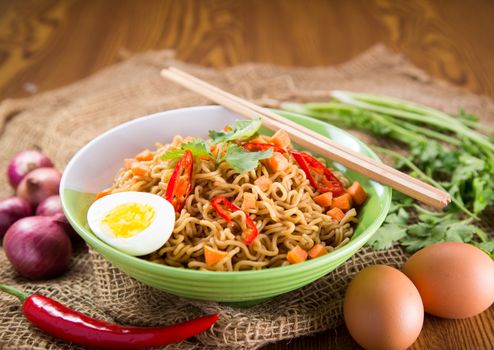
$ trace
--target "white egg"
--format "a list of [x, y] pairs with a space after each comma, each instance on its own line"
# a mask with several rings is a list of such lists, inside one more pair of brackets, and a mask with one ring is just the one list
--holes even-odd
[[142, 192], [120, 192], [105, 196], [94, 202], [88, 210], [87, 219], [89, 225], [94, 234], [107, 243], [117, 249], [130, 255], [139, 256], [151, 253], [163, 246], [169, 238], [173, 230], [175, 222], [175, 212], [173, 206], [166, 199], [154, 194]]

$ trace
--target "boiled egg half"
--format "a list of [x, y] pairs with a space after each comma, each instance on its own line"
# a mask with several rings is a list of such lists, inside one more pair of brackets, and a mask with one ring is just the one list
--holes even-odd
[[175, 211], [170, 202], [160, 196], [150, 193], [129, 191], [116, 193], [105, 196], [94, 202], [90, 207], [87, 214], [87, 219], [89, 226], [95, 235], [108, 244], [121, 251], [134, 256], [140, 256], [152, 253], [164, 245], [169, 238], [173, 230], [175, 222]]

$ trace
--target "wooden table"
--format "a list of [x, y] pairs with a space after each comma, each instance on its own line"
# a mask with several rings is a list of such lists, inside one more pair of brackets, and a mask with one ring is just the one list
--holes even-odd
[[[117, 61], [122, 51], [137, 52], [153, 49], [174, 48], [180, 60], [215, 67], [223, 67], [249, 61], [264, 62], [293, 66], [308, 66], [337, 64], [351, 58], [377, 42], [384, 42], [393, 49], [406, 55], [418, 66], [434, 76], [448, 81], [480, 94], [494, 97], [494, 2], [488, 0], [458, 1], [297, 1], [130, 1], [45, 0], [31, 1], [0, 0], [0, 99], [23, 96], [59, 87], [85, 77]], [[494, 349], [494, 306], [487, 311], [472, 319], [453, 321], [427, 316], [423, 330], [413, 349]], [[267, 346], [266, 349], [352, 349], [358, 347], [343, 327], [315, 336]]]

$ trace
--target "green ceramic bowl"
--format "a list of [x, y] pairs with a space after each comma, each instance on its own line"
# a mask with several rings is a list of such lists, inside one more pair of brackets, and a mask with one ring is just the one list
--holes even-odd
[[[104, 257], [127, 274], [148, 285], [172, 294], [191, 299], [236, 303], [255, 303], [301, 287], [329, 273], [348, 259], [362, 247], [382, 224], [388, 212], [391, 200], [391, 190], [337, 164], [333, 165], [353, 180], [357, 180], [363, 185], [370, 195], [365, 205], [359, 212], [360, 221], [353, 237], [349, 243], [329, 254], [299, 264], [256, 271], [230, 272], [210, 272], [171, 267], [150, 262], [118, 251], [96, 237], [90, 230], [86, 221], [86, 211], [94, 199], [95, 193], [110, 185], [114, 175], [120, 167], [124, 158], [130, 158], [144, 148], [153, 148], [155, 142], [167, 143], [175, 134], [201, 136], [205, 137], [209, 129], [220, 129], [226, 124], [238, 118], [235, 114], [219, 106], [202, 106], [168, 111], [137, 119], [112, 129], [93, 140], [85, 146], [74, 156], [65, 169], [61, 183], [60, 191], [63, 208], [70, 223], [84, 240]], [[278, 111], [278, 113], [371, 158], [379, 159], [368, 147], [353, 136], [340, 129], [322, 122], [296, 114]]]

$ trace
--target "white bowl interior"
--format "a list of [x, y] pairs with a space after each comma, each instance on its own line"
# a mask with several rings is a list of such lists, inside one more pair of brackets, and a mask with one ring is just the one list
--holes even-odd
[[114, 176], [123, 165], [123, 160], [134, 156], [145, 148], [155, 149], [155, 142], [166, 143], [170, 142], [175, 135], [207, 137], [209, 130], [222, 129], [225, 125], [239, 118], [239, 116], [224, 108], [217, 106], [200, 106], [162, 112], [130, 121], [104, 133], [90, 142], [70, 161], [65, 170], [61, 185], [61, 194], [64, 188], [89, 193], [96, 193], [111, 185]]

